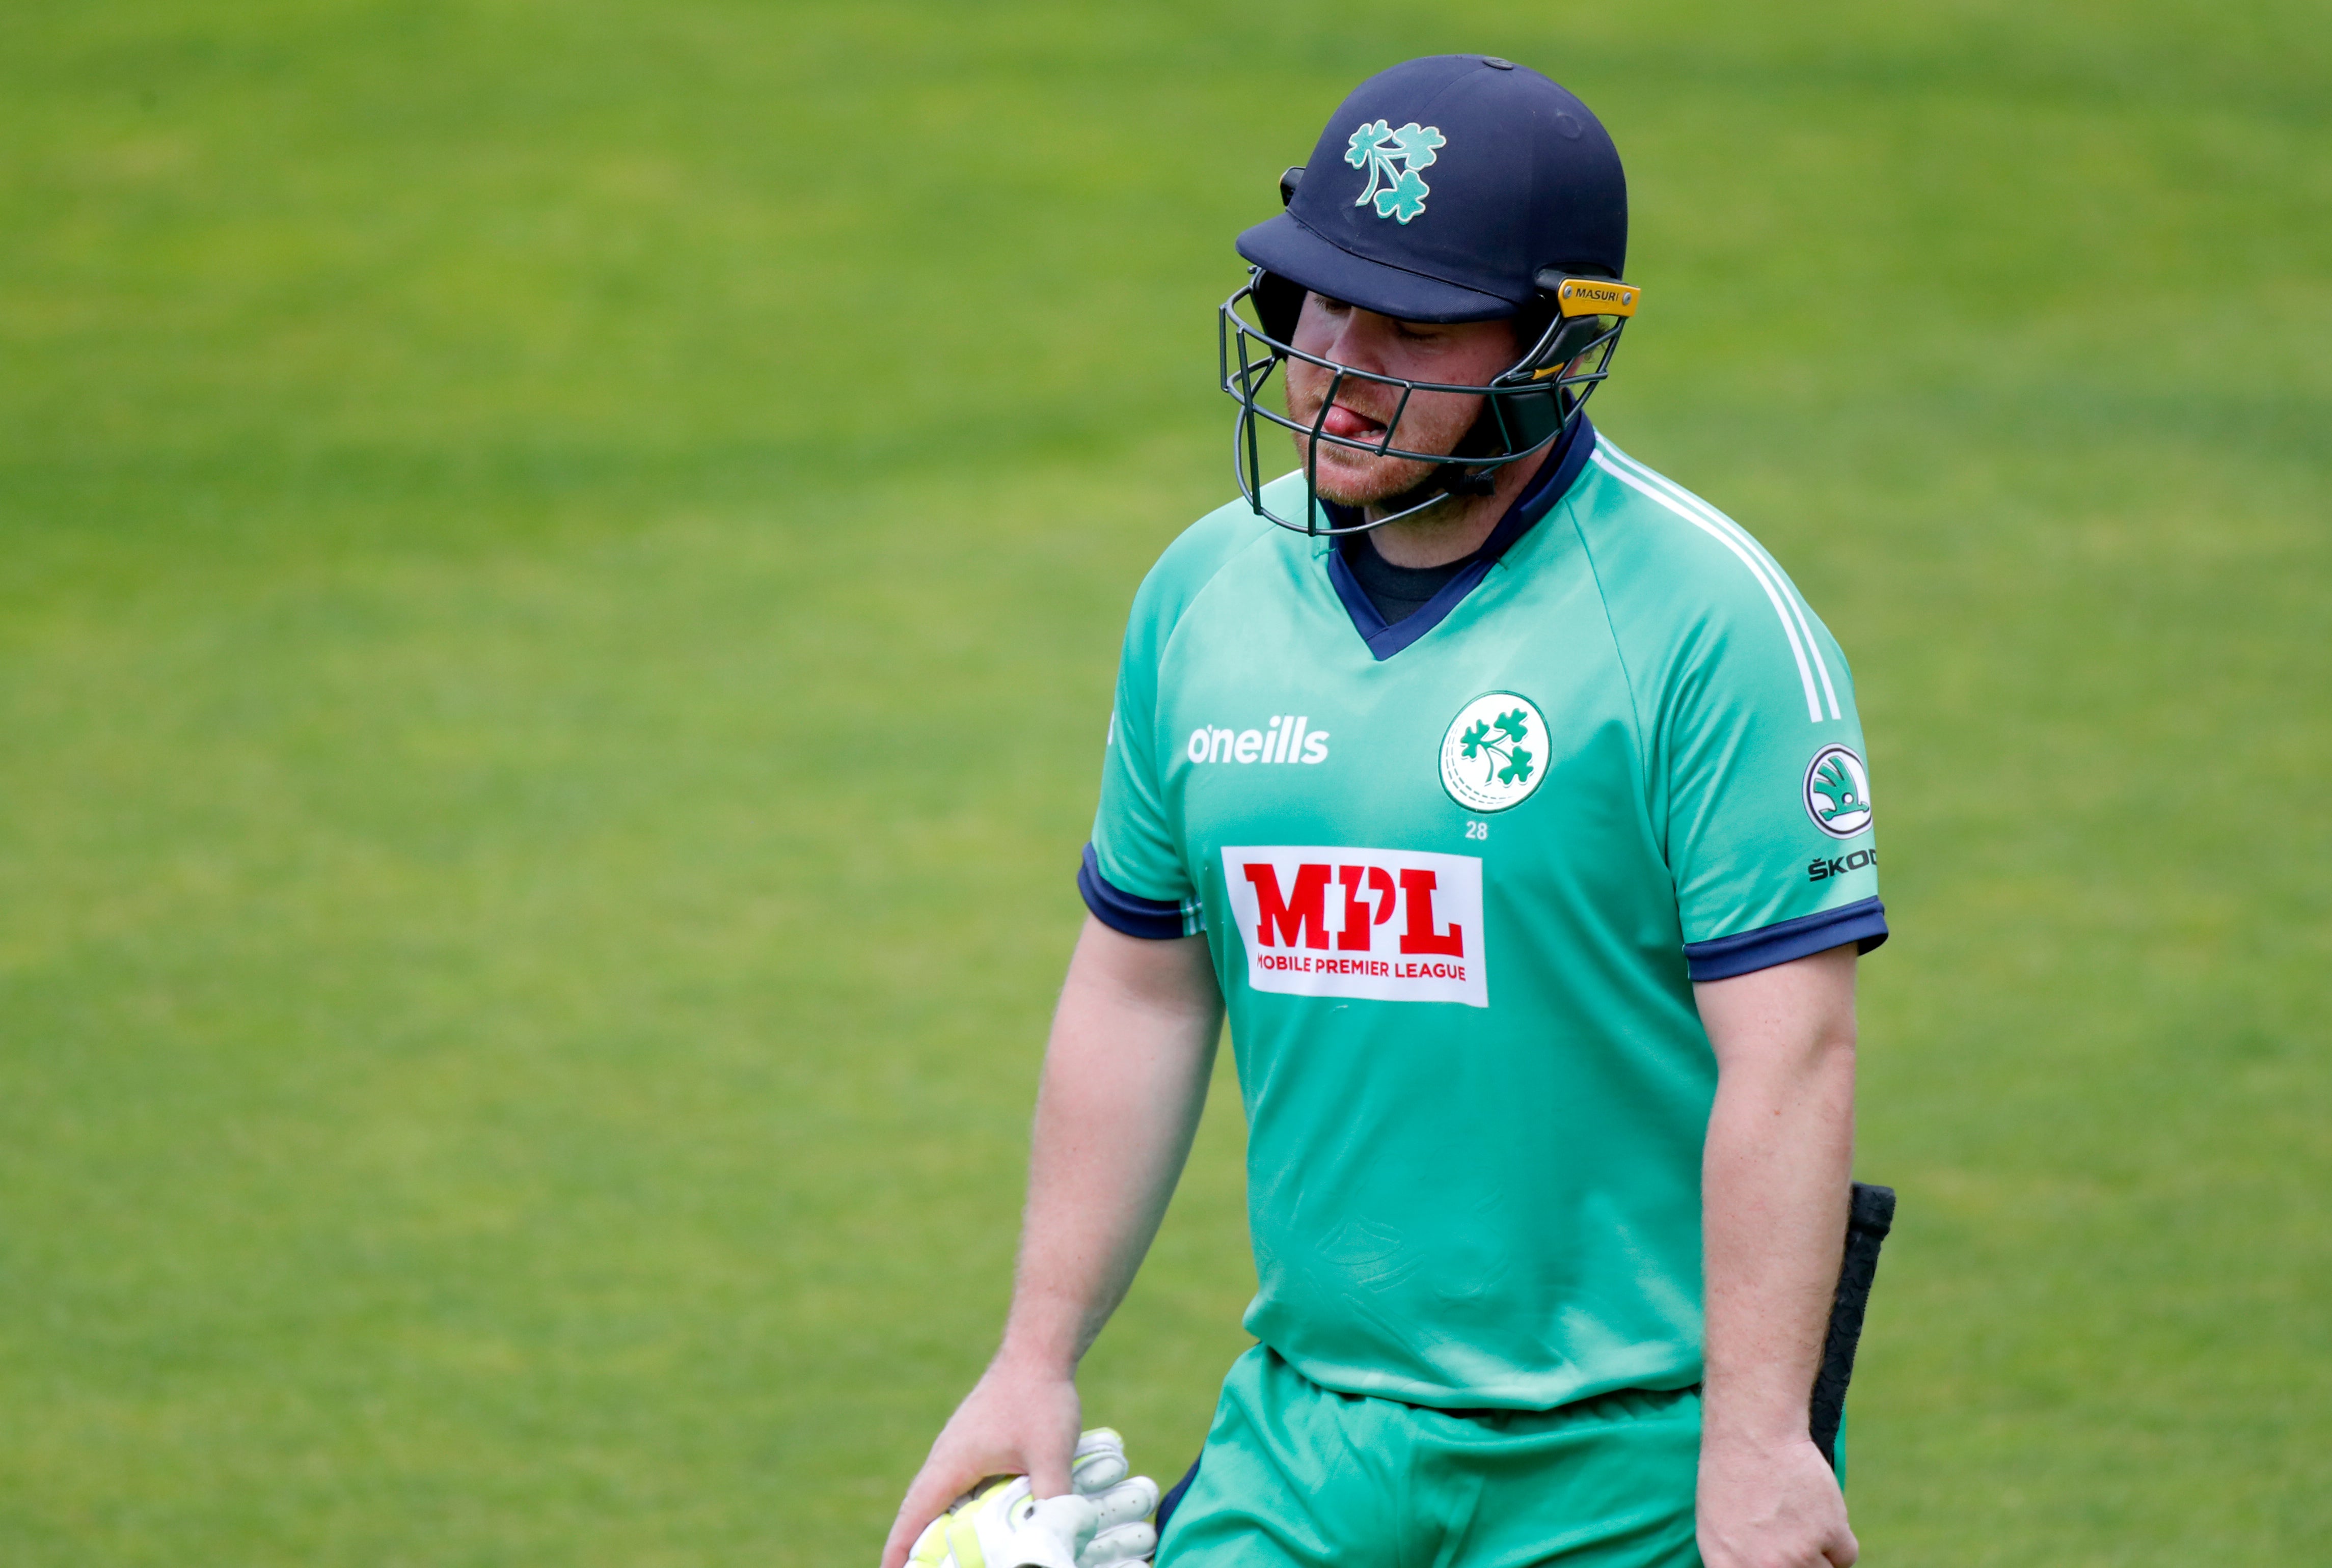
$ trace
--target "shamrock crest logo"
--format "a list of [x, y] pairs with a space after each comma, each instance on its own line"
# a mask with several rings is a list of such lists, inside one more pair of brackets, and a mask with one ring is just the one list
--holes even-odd
[[1808, 767], [1803, 788], [1804, 803], [1811, 819], [1822, 832], [1836, 839], [1852, 838], [1868, 829], [1873, 817], [1867, 771], [1861, 758], [1848, 746], [1834, 745], [1821, 748]]
[[1510, 692], [1490, 692], [1467, 702], [1448, 727], [1441, 746], [1440, 765], [1444, 788], [1458, 804], [1486, 813], [1507, 810], [1531, 794], [1543, 777], [1547, 745], [1545, 722], [1539, 709], [1528, 699]]
[[1497, 737], [1493, 737], [1491, 722], [1477, 719], [1461, 736], [1461, 755], [1466, 757], [1487, 756], [1484, 781], [1509, 784], [1526, 782], [1533, 771], [1532, 754], [1520, 744], [1530, 736], [1530, 725], [1524, 710], [1517, 708], [1497, 715], [1495, 723]]
[[1379, 217], [1393, 217], [1404, 226], [1423, 212], [1431, 188], [1418, 172], [1433, 165], [1446, 139], [1437, 128], [1410, 122], [1396, 129], [1381, 119], [1352, 132], [1344, 161], [1355, 168], [1366, 171], [1369, 180], [1353, 205], [1373, 204]]

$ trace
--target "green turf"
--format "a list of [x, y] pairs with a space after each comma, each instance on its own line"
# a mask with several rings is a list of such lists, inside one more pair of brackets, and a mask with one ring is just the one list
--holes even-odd
[[[1549, 68], [1599, 107], [1630, 161], [1645, 308], [1598, 415], [1627, 446], [1740, 515], [1790, 565], [1853, 655], [1875, 757], [1895, 942], [1867, 966], [1863, 1172], [1903, 1191], [1855, 1403], [1855, 1505], [1874, 1564], [2299, 1564], [2332, 1532], [2327, 977], [2332, 974], [2332, 35], [2317, 4], [1491, 6], [378, 3], [15, 4], [0, 10], [0, 1502], [8, 1564], [826, 1564], [868, 1560], [901, 1484], [991, 1342], [1002, 1304], [1036, 1052], [1068, 938], [1120, 617], [1145, 563], [1228, 479], [1209, 308], [1235, 280], [1228, 243], [1351, 81], [1410, 52], [1483, 47]], [[1195, 1444], [1246, 1294], [1235, 1104], [1221, 1098], [1151, 1269], [1088, 1366], [1088, 1403], [1162, 1471]]]

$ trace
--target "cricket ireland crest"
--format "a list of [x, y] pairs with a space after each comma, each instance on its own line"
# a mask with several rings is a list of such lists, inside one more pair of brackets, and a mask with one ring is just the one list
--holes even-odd
[[1378, 217], [1392, 217], [1404, 226], [1423, 212], [1431, 188], [1418, 172], [1432, 165], [1446, 139], [1435, 127], [1422, 127], [1412, 120], [1395, 130], [1381, 119], [1352, 132], [1344, 161], [1368, 174], [1367, 183], [1353, 205], [1373, 204]]
[[1547, 754], [1544, 717], [1531, 700], [1511, 692], [1496, 691], [1475, 698], [1461, 709], [1446, 732], [1439, 752], [1440, 774], [1446, 792], [1463, 807], [1487, 813], [1509, 809], [1531, 795], [1542, 780]]
[[1827, 835], [1840, 840], [1857, 836], [1870, 825], [1872, 812], [1867, 772], [1862, 759], [1851, 749], [1841, 745], [1830, 745], [1819, 751], [1809, 766], [1803, 786], [1804, 804], [1815, 825]]

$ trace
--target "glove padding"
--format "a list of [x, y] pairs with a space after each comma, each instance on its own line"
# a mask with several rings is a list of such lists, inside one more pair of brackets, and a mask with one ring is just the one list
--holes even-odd
[[1027, 1477], [994, 1478], [975, 1488], [922, 1532], [909, 1557], [913, 1568], [1114, 1568], [1143, 1560], [1154, 1549], [1156, 1535], [1148, 1519], [1159, 1502], [1159, 1488], [1150, 1478], [1132, 1477], [1120, 1435], [1108, 1428], [1084, 1432], [1071, 1459], [1072, 1493], [1037, 1500]]
[[1161, 1489], [1151, 1478], [1133, 1476], [1121, 1435], [1104, 1427], [1083, 1433], [1072, 1459], [1072, 1483], [1075, 1494], [1090, 1502], [1096, 1510], [1095, 1533], [1076, 1556], [1075, 1568], [1109, 1568], [1138, 1563], [1150, 1557], [1157, 1544], [1156, 1531], [1150, 1521], [1160, 1502]]

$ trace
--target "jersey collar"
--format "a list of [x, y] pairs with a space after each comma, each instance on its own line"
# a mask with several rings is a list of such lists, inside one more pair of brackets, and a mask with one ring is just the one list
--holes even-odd
[[1363, 535], [1346, 536], [1328, 554], [1327, 575], [1373, 659], [1381, 662], [1414, 643], [1443, 621], [1485, 579], [1505, 553], [1523, 537], [1568, 493], [1584, 467], [1596, 441], [1596, 432], [1582, 412], [1557, 460], [1546, 465], [1515, 500], [1493, 531], [1458, 574], [1416, 612], [1396, 622], [1387, 625], [1352, 571], [1345, 552], [1355, 547], [1370, 547]]

